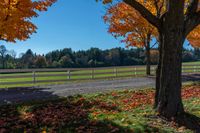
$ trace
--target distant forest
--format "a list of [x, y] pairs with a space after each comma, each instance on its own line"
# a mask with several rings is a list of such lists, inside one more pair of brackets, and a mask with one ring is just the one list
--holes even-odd
[[[48, 53], [44, 55], [40, 55], [35, 53], [30, 49], [29, 49], [18, 57], [16, 57], [16, 52], [12, 50], [7, 50], [5, 46], [1, 44], [0, 49], [0, 68], [3, 69], [9, 69], [36, 68], [73, 68], [96, 67], [118, 66], [141, 65], [145, 65], [146, 63], [145, 50], [142, 48], [134, 48], [130, 49], [118, 48], [114, 48], [106, 50], [102, 50], [98, 48], [92, 48], [88, 50], [73, 51], [71, 48], [66, 48], [59, 50], [55, 50]], [[198, 49], [193, 49], [189, 50], [184, 48], [183, 53], [183, 62], [197, 61], [200, 60], [200, 50]], [[159, 54], [157, 49], [153, 49], [150, 51], [151, 57], [151, 64], [157, 64], [158, 60], [158, 56]]]

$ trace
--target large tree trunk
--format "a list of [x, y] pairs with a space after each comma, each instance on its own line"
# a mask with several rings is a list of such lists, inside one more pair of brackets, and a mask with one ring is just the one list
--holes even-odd
[[[159, 114], [165, 117], [169, 118], [176, 117], [184, 112], [181, 95], [181, 86], [182, 88], [181, 80], [182, 52], [183, 44], [185, 39], [184, 34], [184, 15], [183, 10], [184, 6], [182, 2], [178, 1], [174, 4], [174, 0], [169, 2], [172, 2], [173, 2], [173, 4], [171, 3], [170, 4], [169, 10], [163, 18], [162, 29], [160, 34], [161, 40], [160, 45], [162, 46], [161, 49], [161, 67], [160, 71], [159, 80], [158, 79], [160, 85], [158, 93], [158, 105], [157, 107]], [[178, 11], [181, 14], [177, 14]]]
[[159, 58], [157, 67], [156, 72], [156, 83], [155, 88], [156, 86], [155, 99], [154, 108], [156, 109], [158, 106], [158, 101], [160, 86], [160, 78], [161, 68], [162, 54], [162, 44], [161, 46], [162, 39], [162, 35], [161, 34], [163, 33], [160, 33], [159, 38], [159, 48], [158, 46], [159, 52]]
[[[160, 86], [157, 93], [159, 94], [158, 99], [158, 110], [160, 114], [165, 116], [168, 117], [174, 117], [183, 112], [183, 107], [181, 97], [181, 74], [182, 54], [182, 47], [183, 39], [181, 35], [177, 35], [176, 38], [179, 38], [179, 41], [169, 41], [168, 37], [165, 36], [167, 35], [163, 35], [163, 38], [165, 38], [162, 43], [163, 47], [162, 59], [161, 64], [160, 75], [158, 75], [158, 85], [160, 85]], [[176, 47], [174, 48], [171, 47], [175, 45]]]
[[147, 76], [151, 75], [151, 63], [150, 50], [150, 43], [151, 35], [149, 34], [147, 35], [146, 44], [146, 74]]

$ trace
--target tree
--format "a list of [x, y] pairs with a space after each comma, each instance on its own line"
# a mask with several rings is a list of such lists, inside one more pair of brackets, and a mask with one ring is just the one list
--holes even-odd
[[190, 51], [183, 51], [182, 60], [185, 62], [194, 61], [195, 57], [193, 53]]
[[56, 0], [10, 0], [4, 0], [0, 2], [0, 27], [0, 40], [6, 41], [9, 42], [16, 42], [16, 40], [25, 40], [29, 38], [31, 34], [36, 32], [37, 27], [31, 22], [32, 17], [36, 17], [40, 16], [38, 14], [39, 11], [46, 11], [48, 6], [51, 6]]
[[7, 54], [8, 56], [7, 65], [8, 63], [7, 68], [16, 68], [16, 62], [15, 62], [17, 54], [14, 50], [8, 50]]
[[106, 57], [107, 61], [113, 66], [119, 66], [121, 63], [121, 50], [118, 48], [114, 48], [112, 49], [111, 49]]
[[194, 49], [194, 53], [195, 59], [198, 59], [196, 60], [200, 59], [200, 48], [195, 47]]
[[46, 60], [44, 56], [39, 56], [41, 55], [37, 56], [36, 60], [35, 61], [35, 66], [38, 68], [44, 68], [48, 65], [47, 64]]
[[196, 28], [191, 32], [189, 34], [187, 37], [187, 39], [192, 46], [196, 48], [200, 47], [200, 26], [199, 26]]
[[72, 59], [68, 56], [67, 55], [62, 57], [61, 58], [59, 62], [61, 65], [61, 67], [65, 68], [70, 67], [72, 67], [73, 63]]
[[23, 64], [25, 68], [33, 68], [34, 67], [34, 63], [35, 57], [31, 49], [28, 49], [24, 55], [23, 53], [23, 56], [21, 58], [22, 64]]
[[[183, 0], [170, 0], [162, 2], [162, 0], [151, 0], [147, 1], [141, 0], [122, 0], [129, 6], [138, 11], [141, 15], [143, 17], [158, 30], [159, 36], [159, 52], [160, 56], [159, 61], [157, 72], [156, 84], [156, 89], [155, 106], [159, 114], [164, 117], [171, 119], [172, 118], [176, 118], [183, 117], [184, 113], [184, 110], [181, 95], [181, 86], [182, 88], [181, 79], [182, 55], [183, 44], [186, 38], [191, 32], [195, 30], [200, 23], [200, 11], [198, 7], [199, 3], [199, 0], [191, 0], [187, 1]], [[160, 15], [156, 15], [152, 12], [158, 12], [155, 14], [158, 14], [160, 9], [165, 8], [164, 12]], [[110, 2], [113, 0], [104, 0], [104, 3]]]
[[4, 45], [0, 45], [0, 54], [2, 62], [2, 67], [4, 70], [5, 66], [5, 58], [7, 51], [6, 47]]
[[151, 58], [151, 63], [154, 64], [158, 64], [159, 58], [159, 51], [157, 49], [153, 49], [150, 51], [151, 55], [150, 53], [151, 57], [150, 60]]
[[104, 21], [109, 24], [109, 28], [108, 32], [112, 34], [114, 37], [119, 38], [117, 37], [122, 38], [123, 36], [122, 42], [126, 43], [128, 48], [130, 46], [143, 47], [145, 48], [146, 60], [146, 74], [148, 75], [152, 74], [150, 72], [150, 67], [151, 63], [150, 54], [151, 47], [150, 45], [151, 39], [157, 37], [158, 34], [155, 27], [154, 27], [150, 24], [135, 10], [134, 10], [129, 6], [124, 3], [119, 3], [115, 5], [110, 7], [107, 11], [106, 15], [104, 17]]
[[14, 50], [10, 50], [9, 53], [9, 54], [15, 61], [17, 54]]

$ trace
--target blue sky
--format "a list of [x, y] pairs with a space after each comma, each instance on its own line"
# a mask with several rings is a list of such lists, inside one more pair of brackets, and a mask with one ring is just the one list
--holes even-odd
[[107, 31], [108, 26], [104, 23], [102, 17], [105, 12], [105, 8], [100, 2], [98, 3], [93, 0], [58, 0], [58, 2], [53, 5], [47, 12], [40, 13], [39, 17], [32, 20], [38, 27], [37, 33], [32, 35], [31, 38], [26, 41], [22, 42], [18, 42], [15, 44], [0, 42], [2, 44], [6, 46], [9, 50], [13, 49], [19, 54], [24, 52], [28, 49], [32, 49], [35, 53], [41, 54], [46, 53], [53, 50], [65, 48], [71, 48], [74, 50], [83, 50], [88, 49], [92, 47], [97, 47], [102, 49], [106, 49], [116, 47], [125, 47], [125, 45], [120, 43], [120, 41], [111, 36]]
[[14, 44], [2, 42], [0, 43], [3, 44], [9, 49], [14, 49], [18, 54], [24, 52], [28, 49], [32, 49], [34, 52], [42, 54], [42, 53], [46, 53], [52, 50], [65, 48], [66, 47], [71, 48], [74, 50], [78, 50], [87, 49], [91, 47], [97, 47], [103, 49], [111, 48], [116, 47], [123, 47], [125, 46], [109, 34], [107, 32], [107, 25], [103, 21], [102, 17], [105, 12], [105, 7], [100, 3], [96, 3], [95, 0], [71, 0], [73, 1], [65, 0], [58, 0], [58, 2], [54, 5], [46, 12], [41, 13], [39, 17], [33, 20], [33, 21], [38, 27], [37, 33], [32, 35], [31, 38], [26, 41], [22, 42], [18, 42]]

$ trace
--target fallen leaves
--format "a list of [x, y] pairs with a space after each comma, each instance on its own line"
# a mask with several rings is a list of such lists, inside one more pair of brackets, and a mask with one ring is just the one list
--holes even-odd
[[194, 98], [194, 97], [199, 98], [200, 98], [200, 87], [198, 86], [188, 86], [190, 87], [185, 87], [182, 92], [182, 95], [183, 99]]
[[[78, 97], [66, 98], [68, 99], [53, 102], [49, 102], [44, 104], [15, 107], [13, 106], [8, 106], [0, 108], [0, 133], [11, 132], [16, 130], [22, 132], [56, 132], [61, 129], [67, 127], [71, 131], [80, 133], [91, 132], [96, 132], [100, 130], [105, 130], [110, 133], [119, 132], [120, 127], [109, 122], [118, 117], [119, 117], [119, 121], [129, 127], [129, 124], [127, 125], [125, 116], [121, 117], [118, 115], [122, 112], [131, 112], [135, 110], [135, 115], [144, 116], [148, 115], [145, 111], [137, 113], [136, 109], [146, 109], [146, 105], [152, 105], [154, 101], [154, 95], [155, 95], [153, 90], [147, 90], [129, 91], [125, 91], [108, 93], [109, 94], [103, 94], [90, 98], [80, 96]], [[199, 101], [193, 99], [196, 98], [200, 98], [200, 86], [186, 86], [182, 91], [182, 96], [184, 100], [194, 98], [191, 100], [191, 104], [198, 104], [199, 106]], [[179, 130], [181, 131], [185, 129], [181, 126]], [[127, 129], [127, 133], [132, 131]], [[157, 121], [156, 123], [152, 123], [152, 125], [156, 125]], [[131, 125], [135, 125], [131, 121]], [[100, 121], [100, 117], [103, 121], [105, 122]], [[174, 126], [171, 124], [172, 128]]]
[[148, 104], [153, 104], [154, 92], [152, 91], [145, 92], [140, 91], [133, 93], [130, 97], [126, 97], [128, 98], [122, 100], [122, 101], [124, 104], [123, 106], [125, 107], [122, 109], [127, 110], [129, 110], [137, 107], [140, 106]]

